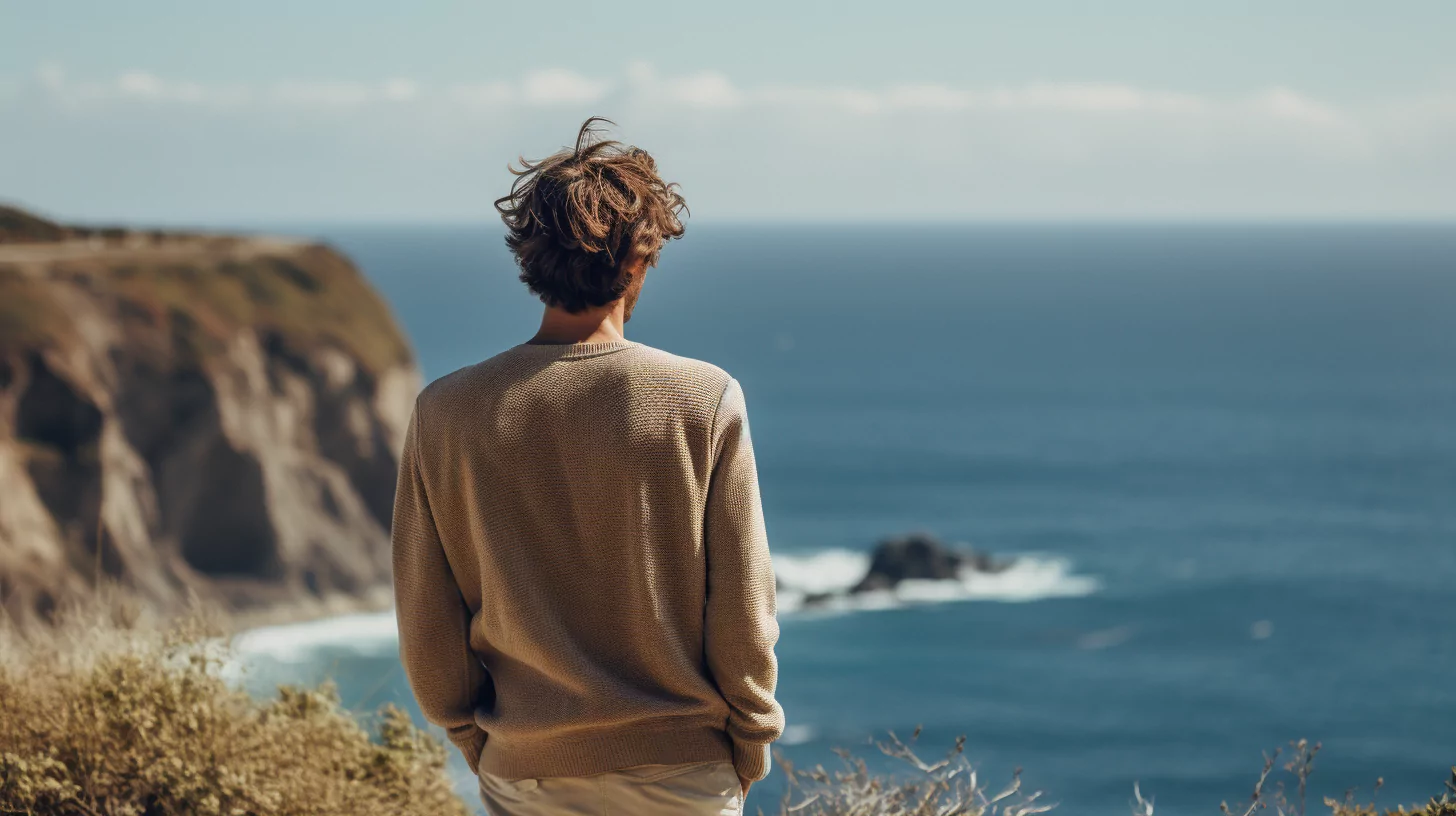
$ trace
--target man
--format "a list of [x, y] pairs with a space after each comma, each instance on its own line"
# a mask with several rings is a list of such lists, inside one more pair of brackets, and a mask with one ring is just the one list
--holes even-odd
[[722, 369], [625, 340], [623, 329], [665, 241], [682, 236], [683, 199], [642, 149], [597, 139], [594, 117], [581, 127], [575, 147], [521, 167], [509, 194], [497, 202], [523, 283], [546, 304], [540, 329], [531, 340], [432, 383], [417, 400], [402, 456], [393, 525], [395, 591], [402, 660], [424, 716], [443, 727], [479, 777], [482, 798], [493, 816], [532, 814], [738, 814], [750, 785], [769, 772], [769, 745], [783, 729], [783, 712], [775, 700], [775, 592], [742, 390]]

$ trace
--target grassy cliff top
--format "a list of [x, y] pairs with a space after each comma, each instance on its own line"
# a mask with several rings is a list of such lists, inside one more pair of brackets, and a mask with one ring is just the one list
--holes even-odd
[[0, 351], [26, 350], [70, 343], [79, 336], [78, 315], [98, 315], [119, 328], [126, 343], [177, 363], [207, 363], [238, 331], [251, 330], [280, 342], [291, 353], [304, 354], [321, 347], [334, 347], [352, 356], [365, 370], [374, 373], [412, 361], [409, 346], [382, 299], [347, 258], [329, 247], [282, 239], [63, 227], [10, 208], [0, 208]]
[[47, 242], [61, 240], [69, 236], [69, 229], [59, 224], [12, 206], [0, 204], [0, 244], [24, 242]]

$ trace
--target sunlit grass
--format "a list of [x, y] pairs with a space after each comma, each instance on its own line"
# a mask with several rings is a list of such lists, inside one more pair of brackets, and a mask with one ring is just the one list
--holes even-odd
[[[59, 612], [52, 626], [20, 629], [0, 621], [0, 814], [79, 816], [305, 816], [462, 816], [474, 808], [457, 795], [446, 772], [447, 748], [392, 705], [362, 719], [342, 706], [334, 686], [282, 687], [268, 699], [253, 698], [229, 681], [228, 625], [219, 615], [200, 612], [164, 623], [120, 595]], [[961, 739], [942, 756], [926, 761], [915, 746], [918, 729], [907, 741], [892, 735], [876, 744], [881, 752], [904, 763], [899, 774], [873, 773], [863, 759], [842, 751], [838, 768], [799, 768], [780, 755], [777, 766], [787, 781], [785, 796], [772, 809], [781, 816], [1024, 816], [1056, 807], [1046, 795], [1022, 790], [1018, 776], [991, 784], [964, 758]], [[1456, 816], [1456, 776], [1428, 803], [1392, 809], [1345, 799], [1306, 802], [1319, 745], [1300, 741], [1284, 757], [1269, 755], [1248, 799], [1220, 810], [1233, 816], [1331, 814], [1335, 816]], [[1134, 816], [1157, 816], [1153, 800], [1135, 787], [1131, 794]], [[1058, 796], [1067, 812], [1077, 812], [1075, 790]]]
[[0, 814], [106, 814], [228, 816], [304, 816], [464, 815], [467, 810], [446, 776], [446, 748], [413, 726], [405, 712], [387, 706], [364, 722], [343, 708], [331, 684], [310, 688], [281, 687], [272, 699], [256, 700], [223, 679], [226, 652], [216, 628], [199, 615], [162, 628], [95, 617], [64, 620], [54, 630], [5, 631], [0, 645]]
[[409, 363], [412, 353], [384, 303], [360, 272], [341, 254], [325, 246], [292, 244], [262, 239], [178, 235], [145, 244], [103, 243], [86, 252], [70, 253], [67, 244], [55, 244], [54, 257], [47, 256], [45, 246], [35, 249], [36, 257], [23, 261], [0, 262], [0, 344], [17, 348], [64, 345], [76, 332], [72, 315], [60, 307], [59, 291], [92, 292], [102, 315], [129, 340], [127, 347], [163, 366], [203, 364], [223, 351], [238, 332], [246, 329], [279, 341], [286, 352], [302, 356], [319, 347], [333, 347], [350, 355], [365, 371], [377, 375], [394, 366]]

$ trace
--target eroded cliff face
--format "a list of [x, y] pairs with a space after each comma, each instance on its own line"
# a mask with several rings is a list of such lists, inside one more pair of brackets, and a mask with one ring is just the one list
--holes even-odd
[[164, 610], [182, 605], [190, 591], [236, 609], [280, 603], [324, 609], [345, 599], [377, 602], [387, 596], [390, 518], [399, 450], [419, 379], [408, 346], [381, 300], [346, 259], [327, 247], [271, 239], [114, 232], [61, 235], [54, 240], [0, 244], [0, 605], [14, 615], [43, 617], [64, 601], [106, 581]]

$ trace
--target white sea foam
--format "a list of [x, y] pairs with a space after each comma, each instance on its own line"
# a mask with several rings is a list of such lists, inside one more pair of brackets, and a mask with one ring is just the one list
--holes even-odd
[[892, 608], [908, 604], [971, 601], [1027, 602], [1052, 598], [1085, 596], [1097, 591], [1101, 585], [1094, 577], [1075, 574], [1066, 558], [1027, 554], [1019, 556], [1005, 569], [995, 572], [981, 572], [966, 568], [957, 580], [905, 580], [890, 590], [881, 590], [850, 595], [844, 593], [864, 576], [870, 562], [869, 553], [844, 550], [829, 550], [805, 555], [774, 555], [774, 567], [779, 583], [779, 608], [782, 613], [803, 609], [806, 596], [832, 592], [832, 597], [819, 601], [813, 608], [838, 611]]
[[783, 745], [801, 745], [812, 741], [818, 737], [818, 730], [813, 726], [808, 724], [790, 723], [785, 728], [778, 742]]
[[[802, 609], [807, 595], [829, 593], [831, 597], [812, 606], [814, 610], [861, 611], [901, 607], [905, 605], [962, 601], [1026, 602], [1051, 598], [1083, 596], [1096, 592], [1100, 585], [1095, 577], [1074, 574], [1069, 561], [1063, 558], [1032, 555], [1017, 556], [1008, 568], [992, 573], [966, 570], [957, 581], [905, 580], [893, 589], [851, 594], [847, 591], [864, 576], [871, 559], [867, 552], [833, 549], [802, 555], [775, 554], [772, 561], [779, 584], [778, 604], [781, 614], [791, 614]], [[312, 660], [321, 649], [346, 650], [360, 655], [385, 656], [398, 649], [395, 613], [391, 611], [354, 614], [300, 623], [262, 627], [241, 633], [233, 639], [233, 649], [241, 658], [262, 657], [280, 663], [303, 663]]]
[[300, 623], [269, 626], [245, 631], [234, 638], [233, 646], [239, 655], [267, 657], [277, 662], [300, 663], [310, 660], [321, 648], [344, 649], [360, 654], [384, 656], [397, 650], [397, 635], [395, 613], [390, 611], [353, 614]]
[[802, 594], [846, 591], [863, 577], [870, 563], [868, 553], [839, 549], [829, 549], [806, 555], [788, 555], [774, 554], [772, 558], [774, 571], [781, 589], [781, 598], [784, 590]]

